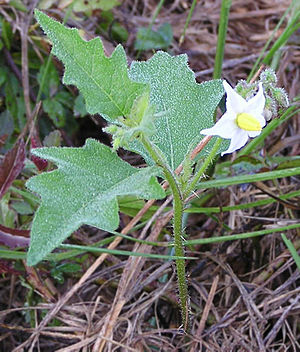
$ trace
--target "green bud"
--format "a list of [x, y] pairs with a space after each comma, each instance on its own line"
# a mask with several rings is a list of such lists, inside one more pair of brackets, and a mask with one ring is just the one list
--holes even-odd
[[115, 137], [117, 138], [113, 138], [113, 144], [112, 142], [113, 146], [113, 150], [117, 150], [121, 145], [121, 138], [119, 137]]
[[277, 82], [277, 78], [276, 74], [274, 70], [269, 68], [265, 70], [260, 74], [260, 82], [262, 82], [264, 88], [264, 92], [266, 99], [264, 114], [265, 119], [268, 121], [273, 117], [277, 117], [279, 107], [285, 108], [289, 106], [289, 101], [288, 96], [284, 89], [276, 87]]
[[265, 69], [260, 75], [260, 80], [264, 85], [269, 86], [276, 86], [277, 82], [277, 78], [276, 74], [274, 70], [270, 68]]
[[155, 127], [154, 120], [156, 116], [154, 107], [150, 103], [150, 99], [149, 90], [146, 90], [142, 95], [136, 98], [129, 114], [129, 116], [121, 116], [117, 119], [116, 124], [111, 124], [103, 130], [113, 135], [113, 149], [118, 149], [119, 147], [123, 147], [127, 148], [130, 143], [135, 139], [139, 138], [143, 134], [149, 136], [153, 135], [155, 132]]
[[119, 127], [115, 125], [110, 125], [104, 128], [105, 133], [106, 132], [112, 134], [114, 134], [118, 131]]
[[273, 98], [268, 95], [266, 95], [265, 98], [265, 107], [263, 113], [264, 116], [266, 120], [267, 121], [271, 120], [272, 117], [276, 117], [277, 116], [277, 112], [278, 108], [276, 102]]
[[256, 91], [256, 84], [254, 83], [248, 83], [248, 82], [244, 80], [240, 80], [236, 86], [235, 89], [235, 91], [245, 99], [248, 100], [255, 95]]
[[135, 122], [135, 126], [136, 126], [140, 125], [146, 113], [149, 108], [149, 104], [150, 100], [149, 92], [147, 89], [144, 93], [135, 100], [130, 113], [129, 120], [132, 120], [132, 122]]
[[285, 108], [289, 106], [289, 101], [288, 96], [286, 92], [283, 88], [272, 88], [271, 91], [272, 96], [274, 100], [278, 103], [279, 106]]

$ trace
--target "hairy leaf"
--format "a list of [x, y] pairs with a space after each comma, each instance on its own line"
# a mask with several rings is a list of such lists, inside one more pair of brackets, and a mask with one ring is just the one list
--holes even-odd
[[[150, 97], [151, 101], [156, 107], [156, 111], [164, 114], [155, 120], [157, 133], [151, 139], [162, 151], [167, 156], [170, 166], [174, 169], [182, 162], [189, 149], [201, 140], [204, 136], [199, 135], [200, 130], [210, 127], [214, 124], [213, 119], [214, 112], [218, 105], [224, 93], [223, 85], [221, 80], [210, 81], [200, 84], [196, 83], [193, 71], [188, 67], [186, 54], [173, 57], [164, 52], [157, 52], [151, 59], [146, 62], [133, 62], [131, 66], [130, 75], [135, 81], [150, 84]], [[144, 158], [148, 159], [146, 154], [141, 147], [136, 145], [133, 149], [144, 154]], [[208, 153], [214, 142], [210, 142], [206, 148], [204, 152]]]
[[[81, 91], [86, 101], [88, 113], [101, 113], [110, 122], [121, 116], [129, 116], [135, 99], [139, 96], [150, 86], [150, 98], [160, 116], [156, 120], [157, 133], [151, 139], [162, 151], [166, 156], [171, 168], [175, 169], [183, 160], [188, 151], [204, 137], [200, 135], [200, 130], [210, 127], [214, 124], [213, 119], [214, 112], [224, 94], [224, 90], [221, 80], [210, 81], [200, 84], [196, 83], [194, 74], [188, 66], [186, 54], [173, 57], [166, 53], [159, 52], [146, 62], [133, 62], [128, 76], [127, 64], [124, 50], [121, 46], [117, 47], [110, 58], [105, 57], [101, 40], [97, 38], [87, 42], [80, 38], [77, 29], [69, 29], [37, 10], [35, 16], [53, 43], [53, 52], [65, 65], [64, 83], [76, 85]], [[150, 160], [141, 145], [136, 143], [131, 146], [132, 150], [141, 153], [149, 163]], [[214, 137], [204, 151], [208, 153], [214, 142]], [[221, 150], [225, 150], [228, 143], [223, 142]]]
[[137, 169], [122, 160], [108, 147], [92, 139], [88, 139], [84, 147], [80, 148], [56, 148], [58, 147], [35, 149], [31, 151], [37, 156], [52, 161], [57, 165], [58, 169], [51, 172], [41, 174], [30, 179], [27, 183], [27, 188], [41, 195], [42, 203], [36, 213], [32, 226], [30, 247], [27, 260], [29, 265], [34, 265], [41, 260], [62, 242], [66, 238], [83, 224], [88, 224], [109, 231], [115, 230], [119, 224], [117, 196], [132, 195], [147, 199], [156, 199], [164, 197], [164, 192], [154, 176], [160, 171], [155, 167]]
[[65, 73], [63, 79], [64, 84], [71, 84], [75, 85], [79, 88], [85, 99], [87, 107], [87, 111], [91, 114], [99, 113], [104, 116], [107, 120], [112, 121], [121, 116], [128, 116], [134, 101], [146, 88], [146, 84], [136, 83], [129, 79], [128, 74], [126, 54], [122, 46], [117, 46], [110, 58], [105, 56], [103, 46], [100, 38], [96, 38], [88, 42], [82, 39], [79, 34], [77, 29], [69, 29], [36, 9], [35, 16], [45, 32], [49, 37], [53, 44], [52, 52], [65, 64]]

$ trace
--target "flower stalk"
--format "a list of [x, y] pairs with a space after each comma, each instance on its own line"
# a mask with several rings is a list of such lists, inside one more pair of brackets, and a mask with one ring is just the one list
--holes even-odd
[[222, 140], [221, 138], [217, 138], [217, 139], [213, 147], [201, 166], [197, 172], [192, 179], [190, 183], [187, 187], [184, 193], [184, 199], [185, 199], [195, 190], [198, 183], [204, 175], [211, 162], [213, 161], [217, 154], [221, 144]]

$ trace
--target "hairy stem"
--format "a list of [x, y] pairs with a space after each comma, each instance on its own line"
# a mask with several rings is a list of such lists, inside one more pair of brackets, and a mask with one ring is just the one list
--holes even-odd
[[[182, 257], [184, 256], [184, 249], [182, 232], [183, 230], [182, 220], [183, 214], [183, 198], [175, 176], [166, 163], [157, 148], [146, 136], [141, 135], [140, 140], [156, 164], [161, 167], [164, 173], [165, 177], [169, 184], [173, 195], [173, 208], [174, 212], [173, 219], [173, 227], [174, 241], [175, 255]], [[184, 329], [188, 330], [189, 321], [188, 317], [189, 313], [189, 300], [185, 269], [185, 259], [176, 259], [176, 266], [180, 303], [181, 307], [182, 321]]]

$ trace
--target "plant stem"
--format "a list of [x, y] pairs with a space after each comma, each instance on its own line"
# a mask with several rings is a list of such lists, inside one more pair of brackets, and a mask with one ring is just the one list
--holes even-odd
[[218, 32], [218, 37], [216, 53], [215, 62], [214, 68], [213, 79], [219, 79], [221, 76], [224, 53], [225, 41], [227, 32], [228, 22], [229, 13], [231, 5], [232, 0], [222, 0], [221, 11], [220, 16], [220, 20]]
[[174, 200], [177, 195], [181, 200], [181, 193], [178, 185], [176, 179], [176, 177], [173, 172], [166, 163], [163, 156], [162, 155], [160, 150], [151, 142], [149, 138], [143, 134], [140, 136], [140, 140], [153, 160], [158, 166], [162, 168], [165, 175], [166, 179], [171, 187], [174, 198]]
[[268, 65], [276, 52], [278, 50], [283, 46], [292, 35], [295, 32], [300, 28], [299, 18], [300, 16], [300, 11], [298, 11], [296, 16], [287, 27], [280, 36], [275, 42], [272, 47], [268, 53], [262, 61], [263, 63]]
[[[174, 212], [173, 217], [173, 228], [174, 240], [175, 256], [184, 257], [184, 249], [182, 233], [183, 229], [183, 199], [176, 177], [165, 162], [160, 152], [157, 148], [145, 135], [141, 135], [140, 140], [156, 164], [162, 168], [166, 179], [170, 186], [173, 196], [173, 208]], [[180, 301], [183, 326], [185, 330], [188, 330], [189, 322], [189, 300], [185, 269], [185, 259], [175, 259], [177, 275]]]
[[160, 1], [156, 8], [150, 23], [148, 27], [148, 29], [152, 29], [152, 27], [161, 9], [163, 5], [165, 0], [160, 0]]
[[203, 163], [193, 178], [185, 191], [184, 195], [184, 199], [186, 199], [190, 194], [192, 192], [196, 189], [197, 184], [201, 178], [202, 178], [210, 163], [212, 162], [216, 155], [219, 149], [222, 139], [218, 137], [213, 147]]

